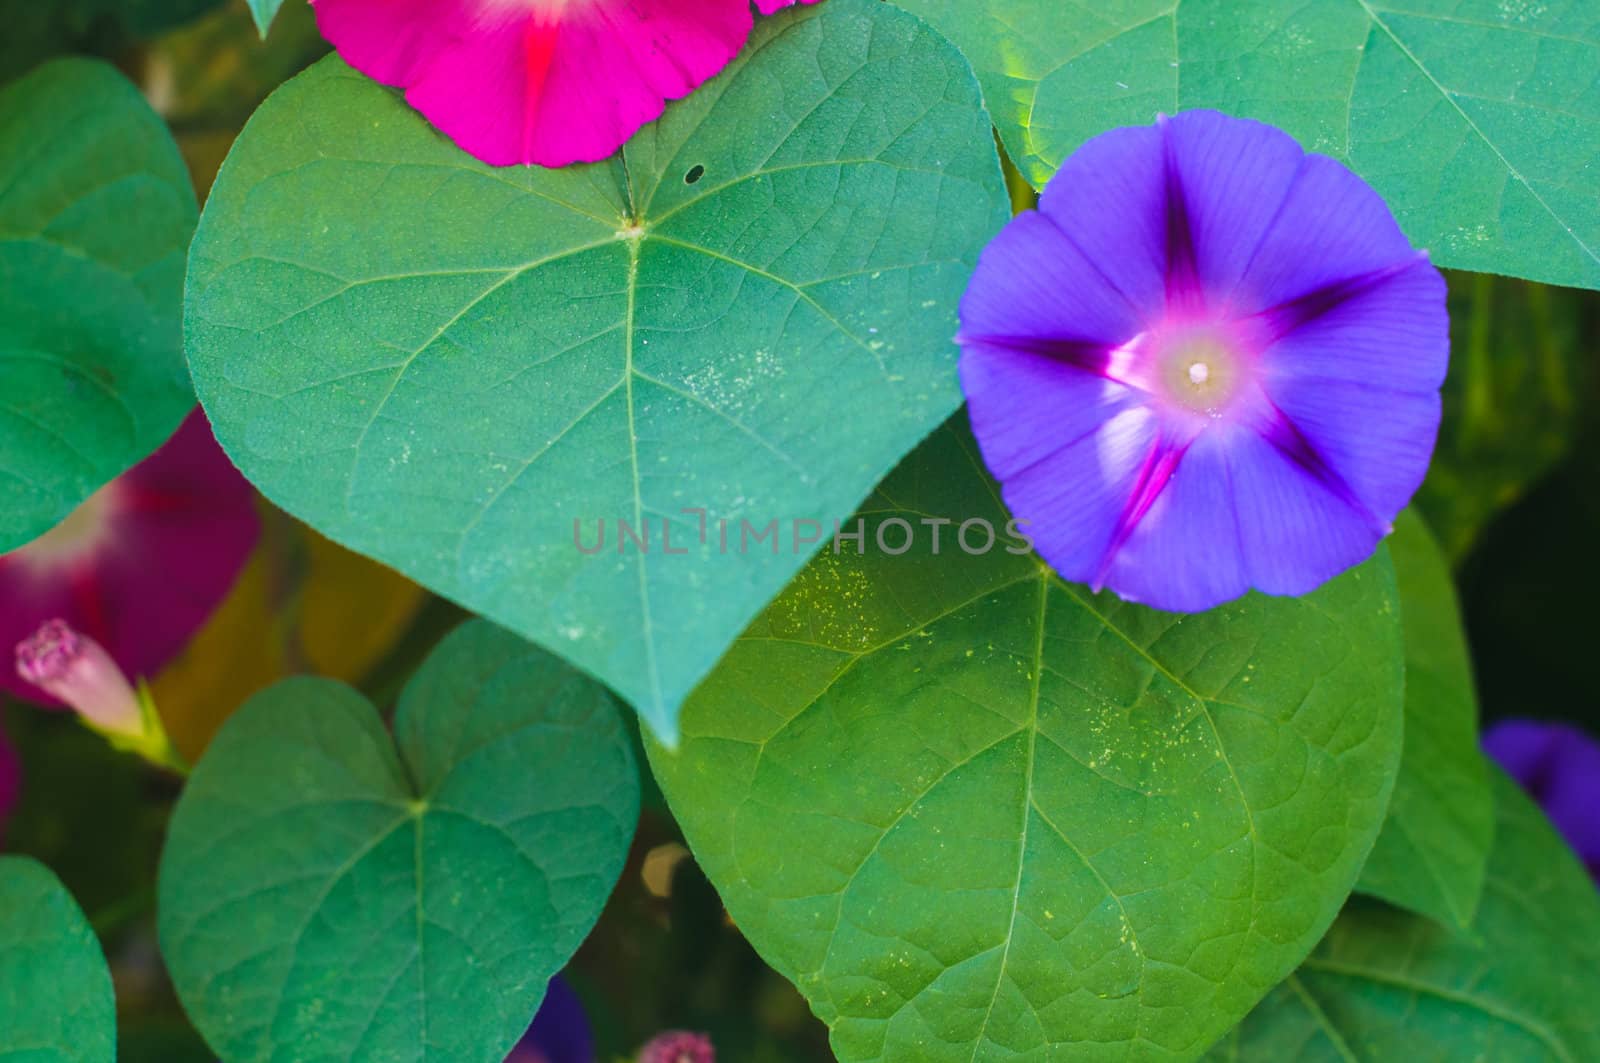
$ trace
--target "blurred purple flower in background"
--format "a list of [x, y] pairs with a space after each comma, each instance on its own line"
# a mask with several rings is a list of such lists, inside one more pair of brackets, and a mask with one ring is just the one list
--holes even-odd
[[[0, 646], [19, 646], [47, 622], [59, 620], [104, 649], [124, 673], [136, 677], [153, 675], [186, 644], [227, 594], [256, 543], [260, 526], [254, 492], [219, 449], [203, 416], [196, 409], [158, 452], [92, 496], [60, 525], [36, 541], [0, 557]], [[61, 702], [10, 668], [0, 668], [0, 688], [22, 699], [46, 705]]]
[[1572, 724], [1509, 718], [1486, 730], [1481, 741], [1486, 751], [1534, 798], [1595, 879], [1600, 884], [1600, 741]]
[[543, 1002], [527, 1033], [507, 1058], [506, 1063], [594, 1063], [595, 1057], [591, 1030], [579, 998], [563, 978], [557, 976], [550, 982]]
[[1150, 126], [1114, 130], [1090, 140], [1065, 162], [1033, 211], [1016, 217], [984, 252], [961, 307], [961, 373], [976, 439], [1013, 512], [1027, 522], [1038, 551], [1062, 576], [1170, 611], [1201, 611], [1255, 588], [1272, 594], [1301, 595], [1369, 556], [1422, 481], [1435, 443], [1449, 342], [1444, 279], [1402, 233], [1379, 195], [1331, 157], [1305, 153], [1293, 139], [1268, 125], [1192, 110]]

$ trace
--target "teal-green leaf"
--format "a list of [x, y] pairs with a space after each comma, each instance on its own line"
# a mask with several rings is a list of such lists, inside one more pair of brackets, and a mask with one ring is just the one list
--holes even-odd
[[1389, 540], [1402, 607], [1406, 670], [1405, 733], [1402, 760], [1387, 819], [1356, 888], [1460, 929], [1471, 924], [1481, 891], [1494, 829], [1494, 808], [1486, 764], [1478, 748], [1477, 709], [1470, 660], [1450, 569], [1428, 527], [1409, 509], [1397, 519], [1395, 533]]
[[1587, 1063], [1600, 1057], [1600, 907], [1595, 884], [1529, 799], [1499, 769], [1491, 769], [1497, 824], [1484, 895], [1470, 935], [1455, 935], [1432, 921], [1373, 902], [1353, 903], [1297, 974], [1279, 987], [1207, 1057], [1217, 1063], [1395, 1063], [1459, 1063], [1471, 1060], [1513, 1063]]
[[1040, 186], [1082, 141], [1110, 127], [1150, 123], [1157, 113], [1210, 107], [1278, 125], [1311, 149], [1345, 160], [1385, 197], [1409, 237], [1441, 265], [1509, 274], [1555, 283], [1600, 288], [1600, 168], [1591, 163], [1600, 152], [1600, 9], [1590, 0], [1168, 0], [1124, 0], [1103, 4], [1043, 0], [896, 0], [952, 37], [976, 67], [1008, 150], [1028, 177]]
[[[686, 706], [680, 750], [650, 747], [652, 765], [694, 851], [739, 925], [768, 962], [795, 982], [827, 1024], [839, 1059], [935, 1063], [1057, 1058], [1179, 1060], [1197, 1057], [1307, 955], [1337, 914], [1381, 825], [1401, 750], [1402, 672], [1398, 604], [1386, 555], [1355, 569], [1302, 600], [1254, 596], [1194, 617], [1160, 614], [1058, 580], [1031, 555], [965, 552], [957, 537], [961, 522], [982, 519], [1003, 530], [1007, 518], [964, 425], [951, 424], [912, 455], [864, 505], [869, 543], [889, 520], [906, 520], [918, 533], [910, 553], [824, 551], [755, 623]], [[927, 521], [946, 520], [936, 555]], [[885, 541], [898, 550], [906, 531], [889, 524]], [[976, 552], [987, 537], [972, 524], [966, 544]]]
[[[252, 120], [222, 171], [194, 244], [186, 336], [197, 389], [228, 453], [271, 498], [321, 531], [547, 646], [615, 687], [670, 739], [681, 700], [811, 552], [790, 534], [796, 520], [833, 527], [910, 448], [957, 408], [955, 308], [978, 251], [1009, 215], [990, 125], [970, 70], [952, 47], [912, 17], [876, 0], [835, 0], [761, 20], [749, 47], [720, 77], [637, 135], [618, 160], [560, 170], [486, 168], [453, 147], [393, 94], [329, 58], [279, 91]], [[619, 551], [619, 522], [650, 522], [650, 552]], [[757, 533], [778, 521], [780, 536], [739, 549], [743, 520]]]
[[185, 255], [196, 221], [195, 198], [187, 171], [168, 130], [134, 87], [108, 65], [81, 59], [49, 63], [0, 93], [0, 320], [0, 552], [17, 547], [48, 530], [100, 487], [148, 455], [171, 434], [193, 402], [181, 351], [180, 314]]
[[251, 13], [257, 27], [262, 37], [266, 37], [273, 21], [284, 0], [248, 0]]
[[230, 1063], [321, 1060], [499, 1063], [532, 1019], [549, 978], [563, 966], [597, 919], [624, 863], [638, 813], [638, 776], [628, 735], [616, 704], [599, 685], [500, 628], [473, 620], [448, 637], [425, 662], [401, 696], [392, 740], [375, 710], [351, 689], [327, 680], [290, 679], [257, 696], [226, 724], [190, 779], [173, 818], [160, 872], [159, 913], [161, 947], [187, 1012], [216, 1052]]
[[112, 1063], [116, 1055], [115, 1006], [111, 978], [97, 938], [81, 910], [53, 873], [30, 858], [0, 855], [0, 1020], [0, 1058], [18, 1063]]

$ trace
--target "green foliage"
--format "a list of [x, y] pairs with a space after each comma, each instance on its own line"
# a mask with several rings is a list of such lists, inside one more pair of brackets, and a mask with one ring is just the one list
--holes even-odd
[[111, 1063], [116, 1057], [115, 1005], [111, 978], [95, 934], [79, 907], [50, 870], [30, 858], [0, 855], [0, 1021], [0, 1058], [19, 1063]]
[[1149, 123], [1157, 113], [1210, 107], [1278, 125], [1311, 149], [1343, 159], [1382, 192], [1408, 235], [1441, 265], [1509, 274], [1562, 284], [1600, 287], [1600, 170], [1589, 163], [1600, 151], [1600, 10], [1589, 0], [1423, 0], [1403, 5], [1384, 0], [1127, 0], [1108, 3], [997, 0], [896, 0], [956, 40], [976, 68], [1008, 149], [1024, 173], [1040, 186], [1082, 141], [1110, 127]]
[[0, 82], [19, 76], [49, 57], [77, 51], [113, 56], [134, 41], [166, 32], [218, 6], [220, 0], [0, 0], [0, 25], [5, 26], [0, 38]]
[[1456, 1063], [1467, 1060], [1568, 1063], [1600, 1059], [1600, 1013], [1593, 1005], [1600, 982], [1600, 897], [1589, 877], [1527, 797], [1502, 772], [1492, 770], [1497, 824], [1484, 895], [1470, 934], [1453, 934], [1432, 921], [1373, 903], [1353, 903], [1298, 973], [1279, 987], [1207, 1058], [1222, 1063], [1281, 1063], [1285, 1061], [1344, 1063]]
[[478, 620], [459, 628], [430, 655], [402, 696], [391, 739], [371, 705], [347, 687], [324, 680], [288, 680], [255, 697], [221, 731], [178, 802], [160, 872], [161, 947], [188, 1013], [216, 1051], [231, 1063], [294, 1059], [389, 1060], [500, 1063], [533, 1016], [545, 987], [593, 926], [621, 870], [638, 814], [638, 777], [627, 734], [615, 703], [597, 684], [503, 630]]
[[0, 498], [0, 553], [43, 534], [100, 487], [152, 452], [175, 429], [193, 401], [180, 350], [180, 305], [185, 253], [197, 219], [188, 173], [166, 128], [133, 86], [105, 64], [79, 60], [52, 62], [0, 92], [0, 288]]
[[1592, 394], [1600, 352], [1600, 297], [1591, 291], [1558, 289], [1484, 274], [1452, 274], [1449, 279], [1452, 326], [1452, 366], [1443, 389], [1444, 415], [1432, 465], [1416, 501], [1453, 562], [1462, 562], [1490, 520], [1518, 500], [1567, 453], [1587, 423], [1596, 422]]
[[[813, 520], [829, 531], [911, 447], [957, 407], [955, 307], [978, 251], [1007, 216], [1005, 188], [977, 86], [960, 55], [916, 20], [874, 0], [833, 0], [762, 21], [749, 47], [709, 88], [676, 105], [609, 163], [559, 170], [486, 168], [450, 145], [394, 95], [330, 58], [280, 90], [251, 121], [219, 177], [195, 243], [187, 313], [188, 353], [200, 395], [229, 454], [272, 499], [322, 531], [555, 650], [621, 691], [670, 740], [681, 700], [810, 552], [788, 541], [792, 521]], [[650, 525], [650, 552], [619, 551], [617, 521]], [[743, 520], [757, 532], [778, 521], [780, 536], [739, 549]], [[610, 531], [598, 556], [579, 552], [574, 529], [591, 545], [601, 519]], [[733, 547], [722, 550], [719, 521], [728, 520]]]
[[1400, 516], [1390, 543], [1402, 608], [1406, 668], [1405, 739], [1401, 764], [1387, 820], [1362, 873], [1358, 889], [1461, 929], [1471, 924], [1478, 902], [1493, 834], [1494, 809], [1486, 765], [1478, 747], [1477, 712], [1470, 661], [1449, 566], [1425, 524], [1410, 509]]
[[970, 556], [955, 539], [960, 522], [981, 517], [1003, 528], [1006, 515], [964, 426], [949, 426], [928, 440], [863, 506], [870, 542], [883, 522], [949, 519], [936, 554], [927, 525], [906, 555], [824, 551], [748, 631], [686, 707], [680, 751], [651, 747], [652, 764], [697, 856], [752, 943], [809, 997], [842, 1060], [997, 1060], [1076, 1052], [1133, 1060], [1187, 1060], [1204, 1050], [1304, 958], [1337, 914], [1383, 821], [1401, 748], [1402, 646], [1392, 569], [1383, 555], [1303, 599], [1251, 597], [1189, 617], [1157, 613], [1062, 582], [1036, 560], [1001, 548]]

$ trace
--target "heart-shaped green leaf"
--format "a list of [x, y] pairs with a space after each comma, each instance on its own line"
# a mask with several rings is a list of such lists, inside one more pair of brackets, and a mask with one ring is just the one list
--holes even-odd
[[1498, 769], [1490, 769], [1497, 819], [1484, 896], [1469, 935], [1455, 935], [1432, 921], [1372, 902], [1352, 903], [1301, 970], [1277, 989], [1207, 1057], [1217, 1063], [1361, 1063], [1491, 1061], [1495, 1063], [1587, 1063], [1600, 1058], [1600, 1011], [1593, 1005], [1600, 992], [1600, 892], [1530, 799]]
[[[557, 651], [622, 692], [669, 739], [681, 700], [811, 551], [789, 540], [794, 521], [832, 528], [896, 462], [957, 407], [955, 307], [978, 251], [1009, 213], [991, 130], [975, 80], [956, 50], [909, 15], [874, 0], [836, 0], [762, 20], [743, 57], [603, 164], [559, 170], [486, 168], [453, 147], [391, 93], [330, 58], [281, 90], [254, 117], [221, 173], [194, 245], [186, 335], [197, 388], [228, 453], [270, 497], [323, 532]], [[648, 539], [648, 551], [623, 537], [619, 522]], [[774, 521], [781, 534], [754, 541]]]
[[1486, 765], [1478, 747], [1477, 710], [1469, 656], [1449, 566], [1424, 522], [1409, 509], [1399, 517], [1390, 543], [1402, 608], [1406, 667], [1405, 733], [1402, 761], [1386, 821], [1356, 888], [1458, 928], [1469, 926], [1477, 906], [1493, 835], [1495, 813]]
[[401, 697], [392, 742], [375, 710], [351, 689], [326, 680], [286, 680], [253, 699], [224, 727], [195, 771], [176, 809], [160, 872], [161, 946], [185, 1007], [213, 1048], [230, 1063], [284, 1060], [398, 1060], [499, 1063], [532, 1019], [548, 979], [562, 967], [595, 922], [621, 870], [638, 813], [638, 777], [627, 732], [614, 702], [599, 685], [500, 628], [476, 620], [455, 631], [426, 661]]
[[112, 1063], [116, 1055], [115, 1005], [111, 978], [97, 938], [78, 905], [49, 870], [32, 859], [0, 855], [0, 1059], [22, 1063]]
[[1108, 5], [1017, 0], [895, 0], [951, 36], [976, 67], [1008, 149], [1028, 178], [1041, 185], [1082, 141], [1110, 127], [1149, 123], [1157, 113], [1210, 107], [1278, 125], [1313, 150], [1339, 157], [1370, 181], [1389, 203], [1408, 236], [1442, 265], [1521, 276], [1554, 283], [1600, 288], [1600, 168], [1591, 164], [1600, 151], [1600, 16], [1590, 0], [1399, 3], [1389, 0], [1132, 0]]
[[1338, 912], [1382, 823], [1401, 746], [1403, 661], [1391, 565], [1382, 555], [1301, 600], [1253, 596], [1201, 615], [1164, 615], [1062, 582], [1033, 557], [1009, 553], [1003, 537], [984, 553], [986, 526], [1001, 533], [1008, 519], [964, 426], [950, 426], [917, 450], [865, 505], [867, 553], [827, 548], [747, 632], [685, 708], [681, 749], [651, 748], [652, 764], [696, 854], [737, 922], [771, 964], [794, 980], [827, 1024], [840, 1060], [996, 1061], [1029, 1058], [1191, 1059], [1205, 1050], [1308, 954]]
[[180, 306], [185, 253], [195, 227], [196, 205], [187, 170], [168, 131], [134, 86], [108, 65], [76, 59], [48, 64], [0, 93], [0, 321], [0, 553], [43, 534], [100, 487], [152, 452], [172, 433], [193, 402], [180, 348]]

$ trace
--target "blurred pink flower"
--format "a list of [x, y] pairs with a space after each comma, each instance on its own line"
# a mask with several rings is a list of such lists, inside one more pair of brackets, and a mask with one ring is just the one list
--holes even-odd
[[[96, 643], [128, 676], [152, 676], [180, 651], [226, 596], [257, 541], [260, 526], [254, 492], [218, 447], [202, 414], [196, 409], [165, 444], [149, 458], [101, 490], [40, 539], [0, 557], [0, 646], [15, 646], [55, 619]], [[0, 668], [0, 690], [37, 704], [58, 705], [65, 700], [8, 669]]]
[[680, 1031], [670, 1031], [659, 1035], [646, 1044], [639, 1054], [638, 1063], [715, 1063], [715, 1052], [712, 1043], [706, 1035]]

